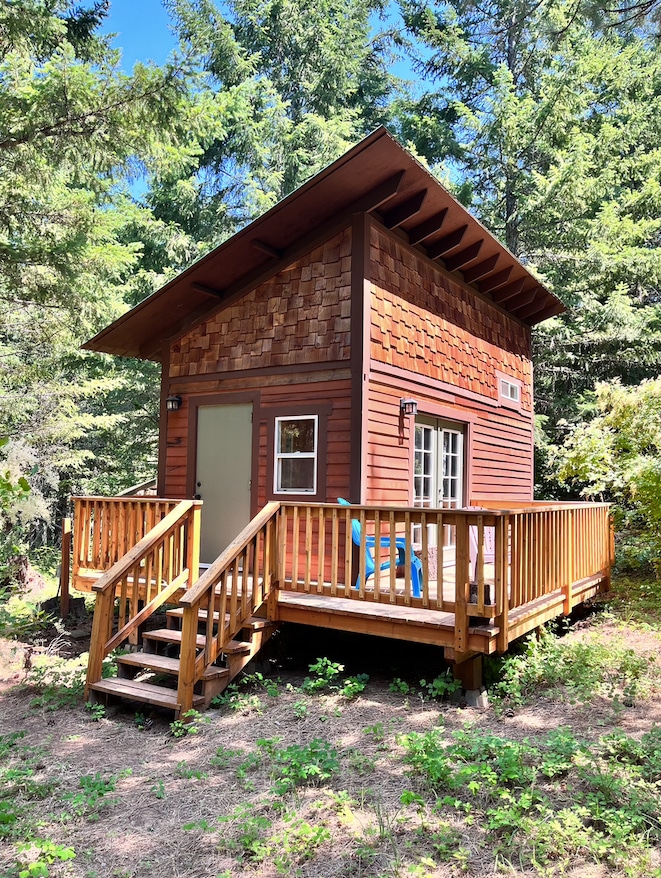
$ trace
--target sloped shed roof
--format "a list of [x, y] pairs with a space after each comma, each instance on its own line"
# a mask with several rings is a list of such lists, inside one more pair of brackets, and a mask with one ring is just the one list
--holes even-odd
[[403, 239], [531, 326], [565, 310], [561, 302], [550, 292], [406, 150], [382, 126], [245, 228], [220, 245], [84, 344], [85, 349], [148, 359], [158, 359], [163, 342], [194, 325], [223, 303], [230, 303], [296, 258], [299, 241], [326, 227], [336, 218], [349, 220], [352, 213], [367, 211], [391, 229], [398, 229]]

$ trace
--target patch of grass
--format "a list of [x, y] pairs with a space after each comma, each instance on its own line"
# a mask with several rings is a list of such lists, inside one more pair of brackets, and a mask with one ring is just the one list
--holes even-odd
[[612, 578], [611, 596], [608, 605], [609, 610], [614, 614], [619, 621], [625, 624], [632, 624], [647, 630], [661, 631], [661, 581], [650, 577], [640, 577], [619, 575]]
[[0, 591], [0, 636], [15, 640], [28, 640], [53, 625], [55, 618], [41, 609], [38, 605], [27, 601], [15, 594], [8, 598], [8, 591]]
[[185, 761], [181, 761], [177, 763], [174, 772], [175, 776], [180, 778], [189, 780], [191, 779], [202, 780], [207, 778], [208, 774], [199, 769], [189, 767]]
[[[46, 654], [35, 657], [33, 666], [26, 677], [26, 685], [37, 692], [30, 702], [31, 707], [49, 711], [54, 711], [75, 706], [83, 701], [88, 655], [84, 654], [76, 658], [68, 659]], [[111, 654], [103, 661], [102, 674], [105, 679], [116, 674], [116, 662]], [[92, 713], [92, 719], [101, 719], [98, 708], [96, 714]]]

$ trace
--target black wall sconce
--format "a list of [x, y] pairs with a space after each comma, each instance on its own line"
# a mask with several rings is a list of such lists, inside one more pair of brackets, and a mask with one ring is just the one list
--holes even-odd
[[411, 398], [401, 398], [400, 401], [400, 412], [404, 415], [416, 415], [418, 410], [418, 405], [417, 401]]
[[181, 406], [182, 402], [182, 398], [177, 395], [167, 396], [166, 403], [166, 410], [169, 412], [173, 411], [177, 411]]

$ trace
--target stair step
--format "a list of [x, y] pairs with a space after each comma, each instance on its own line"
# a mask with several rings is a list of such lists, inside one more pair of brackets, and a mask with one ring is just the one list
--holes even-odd
[[[159, 629], [148, 631], [143, 634], [143, 640], [154, 640], [159, 642], [174, 643], [181, 644], [182, 636], [182, 631], [175, 629], [169, 629]], [[205, 647], [207, 638], [203, 635], [196, 635], [196, 646], [201, 649]]]
[[232, 640], [221, 650], [225, 653], [234, 655], [239, 654], [245, 654], [250, 652], [252, 647], [251, 643], [243, 641]]
[[[250, 628], [255, 631], [264, 629], [270, 627], [274, 627], [276, 623], [259, 616], [253, 616], [241, 627], [246, 628]], [[166, 611], [166, 617], [173, 619], [183, 619], [183, 608], [175, 608]], [[200, 622], [206, 622], [208, 617], [208, 611], [205, 609], [200, 609], [198, 613], [198, 618]], [[220, 616], [219, 612], [213, 612], [213, 621], [218, 623]], [[225, 621], [229, 621], [230, 617], [230, 613], [225, 613]]]
[[[118, 665], [125, 665], [136, 668], [144, 669], [166, 674], [178, 675], [179, 671], [179, 659], [161, 655], [148, 653], [139, 652], [116, 657]], [[226, 669], [211, 665], [205, 669], [202, 679], [204, 680], [227, 676], [230, 672]]]
[[[112, 695], [146, 704], [177, 710], [179, 707], [176, 690], [139, 681], [114, 678], [106, 678], [90, 685], [91, 689], [97, 692]], [[192, 698], [194, 707], [201, 706], [204, 702], [203, 696], [196, 695]]]
[[[166, 616], [170, 618], [175, 618], [179, 619], [183, 618], [184, 608], [174, 608], [166, 611]], [[198, 611], [198, 619], [201, 621], [206, 621], [208, 617], [208, 612], [205, 608]], [[220, 615], [217, 611], [213, 613], [213, 618], [216, 623], [219, 619]], [[230, 613], [225, 613], [225, 620], [229, 619]]]

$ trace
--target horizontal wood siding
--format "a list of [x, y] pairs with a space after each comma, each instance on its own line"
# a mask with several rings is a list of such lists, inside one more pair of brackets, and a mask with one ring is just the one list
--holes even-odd
[[[298, 411], [307, 404], [314, 405], [323, 402], [332, 404], [327, 423], [326, 446], [326, 461], [319, 460], [319, 468], [326, 468], [326, 496], [321, 502], [333, 502], [348, 492], [349, 478], [350, 444], [348, 440], [350, 425], [350, 379], [344, 379], [264, 388], [261, 393], [260, 405], [259, 460], [259, 481], [258, 506], [263, 506], [267, 499], [266, 491], [267, 479], [271, 479], [271, 474], [267, 474], [268, 438], [268, 424], [275, 416], [285, 414], [288, 406]], [[287, 496], [282, 496], [282, 500], [287, 500]]]
[[347, 368], [323, 373], [297, 373], [284, 376], [267, 376], [236, 380], [231, 377], [203, 382], [172, 382], [171, 391], [181, 394], [183, 402], [179, 410], [168, 414], [165, 494], [175, 498], [187, 496], [187, 463], [189, 459], [188, 414], [191, 401], [197, 396], [214, 397], [214, 404], [222, 404], [225, 395], [232, 404], [234, 393], [250, 391], [256, 394], [258, 401], [254, 415], [258, 431], [259, 465], [259, 480], [253, 495], [253, 508], [260, 508], [267, 502], [267, 469], [269, 420], [286, 413], [289, 406], [299, 414], [306, 404], [315, 405], [321, 402], [330, 405], [326, 435], [326, 461], [319, 460], [319, 467], [326, 466], [326, 496], [323, 501], [334, 502], [337, 496], [348, 494], [349, 476], [350, 381]]
[[[373, 224], [371, 232], [370, 289], [370, 377], [365, 416], [367, 437], [366, 472], [368, 504], [412, 504], [413, 418], [400, 416], [399, 401], [404, 396], [416, 398], [420, 413], [465, 425], [466, 489], [471, 496], [528, 500], [533, 494], [533, 463], [532, 377], [529, 329], [444, 273], [393, 236]], [[521, 405], [519, 411], [500, 404], [497, 370], [521, 382]]]
[[530, 500], [533, 492], [532, 441], [532, 421], [529, 415], [500, 408], [493, 408], [476, 400], [463, 398], [441, 389], [436, 391], [411, 381], [396, 381], [375, 371], [371, 377], [367, 403], [368, 445], [366, 465], [367, 503], [405, 505], [413, 503], [411, 479], [414, 418], [400, 416], [399, 401], [404, 394], [412, 395], [418, 403], [419, 414], [439, 417], [439, 406], [444, 421], [454, 421], [466, 429], [467, 490], [471, 496]]
[[172, 346], [170, 360], [170, 378], [254, 369], [348, 360], [351, 346], [350, 307], [351, 230], [346, 229], [247, 294], [234, 304], [221, 310], [197, 326]]

